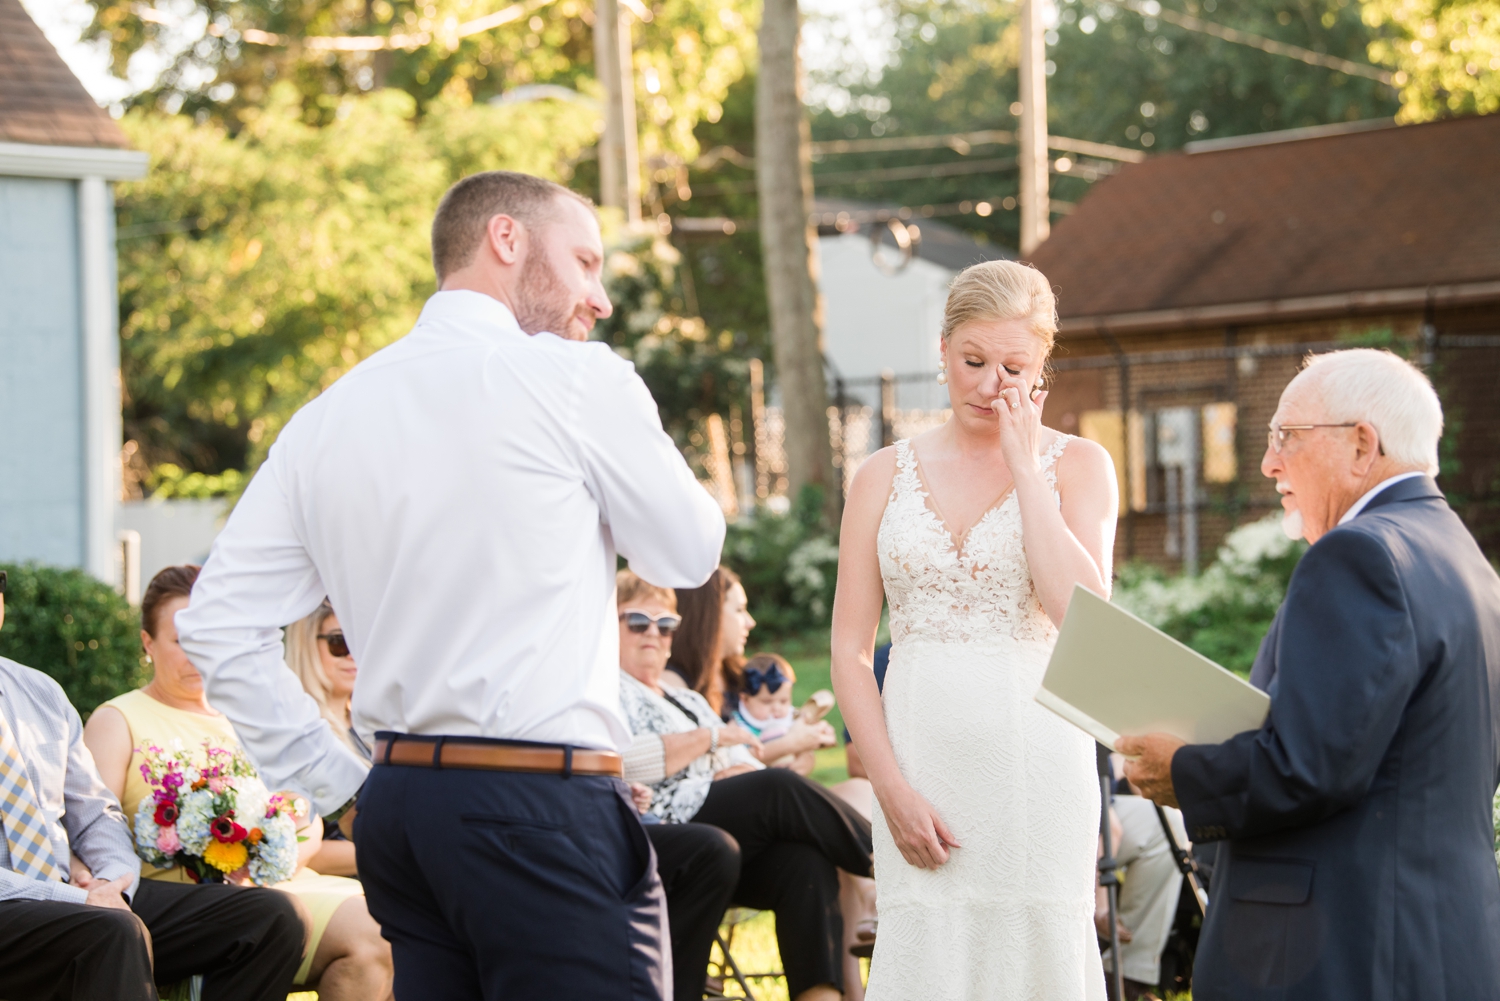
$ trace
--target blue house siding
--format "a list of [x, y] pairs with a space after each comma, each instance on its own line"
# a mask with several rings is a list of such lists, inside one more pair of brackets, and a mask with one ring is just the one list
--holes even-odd
[[0, 560], [35, 560], [53, 565], [78, 566], [84, 564], [83, 404], [77, 190], [75, 181], [0, 176]]

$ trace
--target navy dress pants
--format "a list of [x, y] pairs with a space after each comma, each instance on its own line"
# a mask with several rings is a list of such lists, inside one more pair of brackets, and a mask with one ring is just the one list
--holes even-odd
[[664, 1001], [673, 982], [665, 900], [652, 848], [622, 780], [606, 777], [375, 765], [361, 793], [355, 827], [357, 863], [370, 910], [393, 949], [397, 1001], [524, 1001], [584, 999], [591, 1001]]

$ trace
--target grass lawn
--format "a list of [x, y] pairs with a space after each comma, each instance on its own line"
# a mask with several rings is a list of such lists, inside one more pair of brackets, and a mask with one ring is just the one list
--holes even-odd
[[[813, 692], [822, 689], [832, 690], [828, 634], [824, 632], [809, 634], [765, 647], [755, 646], [754, 639], [746, 652], [777, 652], [790, 662], [798, 677], [793, 689], [794, 706], [800, 707]], [[811, 777], [826, 785], [833, 785], [848, 778], [843, 738], [844, 726], [840, 708], [836, 705], [827, 718], [839, 734], [840, 746], [817, 751], [817, 765]]]

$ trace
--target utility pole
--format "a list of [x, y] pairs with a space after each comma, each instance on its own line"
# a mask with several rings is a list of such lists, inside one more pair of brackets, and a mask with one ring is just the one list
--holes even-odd
[[761, 58], [756, 97], [756, 179], [773, 351], [784, 416], [784, 446], [791, 499], [796, 500], [805, 485], [822, 487], [828, 524], [837, 524], [841, 505], [832, 460], [828, 418], [828, 399], [821, 340], [822, 305], [817, 286], [819, 268], [816, 225], [812, 222], [812, 189], [810, 127], [803, 102], [799, 57], [800, 13], [797, 0], [765, 0], [758, 38]]
[[595, 0], [594, 42], [597, 77], [605, 92], [605, 128], [598, 147], [599, 153], [602, 205], [623, 210], [628, 224], [634, 227], [641, 223], [641, 185], [638, 147], [630, 16], [616, 0]]
[[1048, 133], [1045, 64], [1046, 60], [1042, 0], [1023, 0], [1021, 9], [1019, 66], [1021, 117], [1020, 140], [1020, 254], [1027, 259], [1050, 233]]

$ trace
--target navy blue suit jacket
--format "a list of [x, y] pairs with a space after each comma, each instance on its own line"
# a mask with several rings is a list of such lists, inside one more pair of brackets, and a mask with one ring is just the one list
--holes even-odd
[[1378, 494], [1356, 518], [1324, 535], [1303, 557], [1257, 657], [1250, 680], [1272, 697], [1266, 724], [1221, 744], [1184, 746], [1173, 758], [1171, 777], [1193, 840], [1222, 840], [1194, 974], [1194, 1001], [1483, 1001], [1500, 998], [1500, 883], [1493, 846], [1492, 799], [1500, 779], [1500, 580], [1432, 480], [1422, 476], [1395, 484]]

